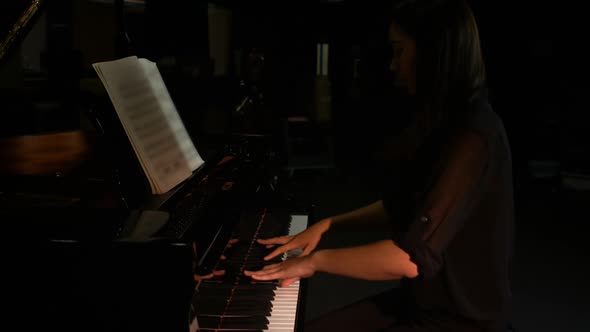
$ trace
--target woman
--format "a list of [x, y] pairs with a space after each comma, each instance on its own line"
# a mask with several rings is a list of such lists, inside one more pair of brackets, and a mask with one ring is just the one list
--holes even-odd
[[[392, 153], [398, 173], [383, 199], [360, 209], [321, 220], [295, 236], [258, 240], [266, 246], [281, 245], [265, 258], [272, 258], [289, 250], [304, 249], [299, 257], [277, 264], [266, 265], [261, 271], [245, 271], [246, 275], [258, 280], [280, 279], [283, 286], [298, 279], [309, 277], [318, 271], [369, 280], [401, 280], [400, 290], [357, 303], [309, 323], [305, 331], [373, 331], [384, 328], [393, 331], [502, 331], [508, 319], [510, 298], [509, 269], [511, 259], [513, 231], [513, 206], [510, 150], [502, 122], [490, 107], [485, 91], [485, 72], [475, 19], [467, 3], [457, 0], [401, 0], [394, 3], [389, 34], [393, 49], [391, 67], [399, 81], [415, 99], [416, 110], [413, 125], [401, 134]], [[372, 222], [392, 224], [392, 238], [361, 246], [328, 250], [314, 250], [325, 232], [343, 225], [369, 226]]]

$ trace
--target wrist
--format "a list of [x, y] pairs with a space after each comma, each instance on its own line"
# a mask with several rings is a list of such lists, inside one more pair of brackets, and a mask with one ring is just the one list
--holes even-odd
[[309, 266], [312, 271], [312, 273], [318, 272], [321, 265], [320, 261], [321, 261], [323, 253], [323, 250], [318, 250], [320, 251], [315, 251], [308, 255]]
[[327, 227], [326, 231], [330, 229], [333, 225], [335, 221], [334, 217], [330, 217], [329, 219], [328, 217], [326, 224], [327, 222]]
[[332, 217], [328, 217], [320, 221], [318, 226], [320, 227], [322, 234], [326, 232], [332, 227], [333, 223], [334, 222]]

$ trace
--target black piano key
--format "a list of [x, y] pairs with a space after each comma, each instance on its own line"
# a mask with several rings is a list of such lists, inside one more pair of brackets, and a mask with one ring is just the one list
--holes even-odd
[[197, 321], [198, 323], [200, 328], [206, 328], [215, 329], [219, 327], [221, 322], [221, 321], [220, 317], [216, 316], [211, 316], [197, 315]]
[[270, 314], [272, 310], [272, 306], [267, 306], [263, 307], [244, 307], [240, 308], [236, 307], [231, 307], [226, 310], [225, 310], [224, 314], [227, 315], [249, 315], [270, 316]]
[[257, 281], [259, 282], [254, 282], [244, 283], [236, 285], [236, 289], [247, 289], [251, 288], [258, 289], [275, 289], [279, 286], [277, 282], [273, 282], [267, 281], [269, 282]]
[[232, 332], [263, 332], [266, 330], [256, 329], [247, 329], [243, 328], [235, 329], [222, 329], [204, 328], [200, 328], [199, 331], [204, 332], [225, 332], [223, 331]]
[[257, 271], [263, 269], [264, 266], [269, 264], [261, 264], [257, 262], [253, 263], [245, 263], [242, 268], [242, 271], [246, 270], [251, 271]]
[[240, 310], [244, 310], [259, 309], [258, 313], [264, 314], [268, 313], [273, 306], [272, 299], [268, 300], [261, 301], [249, 299], [241, 299], [243, 300], [232, 301], [231, 300], [225, 311]]
[[225, 282], [229, 283], [237, 281], [243, 276], [243, 270], [239, 267], [231, 266], [227, 266], [225, 270], [225, 274], [221, 276], [217, 277], [223, 282]]
[[276, 289], [278, 286], [276, 282], [254, 282], [238, 284], [224, 283], [216, 281], [208, 280], [203, 280], [198, 288], [210, 288], [225, 289], [223, 288], [238, 289]]
[[225, 312], [225, 308], [219, 309], [220, 308], [208, 307], [195, 307], [195, 310], [201, 315], [207, 315], [220, 316], [224, 314]]
[[275, 294], [274, 290], [270, 289], [248, 289], [244, 290], [228, 289], [203, 289], [205, 290], [200, 290], [196, 296], [200, 298], [211, 297], [225, 298], [229, 298], [233, 296], [235, 298], [239, 298], [247, 296], [256, 296], [264, 298], [268, 298], [274, 296]]
[[258, 263], [262, 265], [267, 265], [276, 263], [284, 261], [283, 260], [282, 255], [280, 255], [276, 256], [271, 259], [267, 260], [264, 260], [264, 257], [269, 254], [271, 253], [269, 252], [262, 255], [255, 257], [256, 256], [248, 257], [247, 259], [240, 262], [236, 261], [230, 261], [229, 264], [251, 263]]
[[283, 236], [287, 234], [287, 232], [283, 232], [282, 230], [265, 230], [259, 232], [256, 237], [259, 239], [266, 239]]
[[227, 306], [223, 304], [217, 303], [198, 303], [193, 305], [197, 313], [203, 315], [255, 315], [268, 316], [272, 310], [273, 305], [269, 302], [265, 304], [255, 304], [233, 305]]
[[236, 298], [230, 297], [201, 296], [193, 298], [192, 303], [195, 306], [203, 307], [220, 308], [231, 306], [237, 307], [246, 305], [251, 306], [264, 306], [268, 305], [272, 306], [273, 296], [267, 296], [258, 298], [256, 297], [240, 297]]
[[212, 279], [206, 279], [201, 281], [199, 285], [199, 289], [208, 288], [232, 288], [231, 284], [224, 283], [220, 281], [222, 280], [218, 280], [218, 278], [214, 278]]
[[224, 271], [228, 269], [229, 267], [228, 263], [224, 260], [221, 260], [218, 264], [214, 266], [213, 271], [213, 272], [218, 271]]
[[259, 294], [253, 293], [246, 293], [244, 294], [234, 294], [228, 298], [233, 302], [231, 303], [238, 303], [241, 301], [258, 301], [260, 300], [269, 302], [275, 299], [275, 294], [273, 293], [263, 293]]
[[273, 285], [277, 286], [278, 280], [265, 281], [255, 280], [250, 277], [244, 276], [242, 276], [242, 277], [234, 281], [235, 286], [236, 285], [261, 285], [266, 284]]
[[225, 284], [229, 285], [233, 285], [262, 284], [276, 284], [278, 280], [262, 281], [253, 279], [250, 277], [243, 274], [243, 271], [232, 271], [226, 270], [225, 274], [220, 276], [216, 276], [211, 279], [201, 280], [201, 286], [198, 287], [203, 287], [202, 285]]
[[269, 254], [270, 254], [270, 252], [266, 253], [267, 252], [260, 254], [251, 254], [244, 258], [244, 262], [256, 262], [256, 261], [261, 263], [268, 262], [264, 260], [264, 257]]
[[237, 287], [233, 290], [235, 295], [236, 294], [248, 294], [252, 293], [264, 295], [268, 295], [275, 294], [275, 293], [277, 286], [276, 284], [271, 284], [270, 287], [253, 287], [251, 288]]
[[236, 307], [253, 306], [253, 307], [266, 306], [268, 302], [272, 304], [273, 298], [264, 298], [244, 297], [235, 299], [233, 298], [224, 299], [220, 299], [213, 297], [205, 297], [196, 299], [191, 303], [196, 307], [204, 307], [219, 308], [233, 306], [231, 307]]
[[235, 319], [237, 320], [223, 321], [220, 330], [227, 329], [235, 329], [239, 328], [241, 329], [245, 328], [258, 329], [267, 329], [268, 325], [268, 323], [264, 323], [263, 321], [255, 321], [243, 320]]
[[239, 285], [241, 284], [232, 285], [234, 284], [214, 283], [204, 283], [202, 282], [200, 287], [197, 289], [197, 293], [216, 292], [224, 293], [231, 292], [246, 291], [251, 290], [255, 291], [272, 290], [276, 289], [277, 284], [263, 284], [266, 286], [261, 287], [257, 284], [247, 284]]
[[246, 303], [250, 305], [254, 305], [263, 304], [272, 301], [274, 297], [259, 297], [259, 298], [252, 296], [248, 296], [233, 298], [235, 297], [223, 298], [217, 298], [212, 296], [210, 297], [198, 297], [193, 300], [193, 303], [195, 306], [200, 305], [205, 305], [209, 304], [214, 305], [236, 305]]
[[224, 313], [226, 315], [254, 315], [265, 316], [269, 315], [272, 310], [273, 306], [269, 301], [265, 304], [252, 304], [246, 305], [238, 304], [227, 307]]
[[267, 328], [269, 323], [268, 319], [264, 316], [255, 316], [233, 317], [226, 317], [221, 318], [221, 323], [220, 327], [228, 329], [231, 328], [246, 328], [263, 329]]
[[205, 289], [199, 291], [195, 296], [202, 298], [209, 297], [228, 298], [232, 296], [232, 295], [237, 296], [247, 296], [245, 295], [254, 296], [258, 296], [267, 298], [271, 296], [274, 296], [275, 292], [273, 290], [265, 289], [236, 290], [232, 289]]
[[213, 297], [205, 297], [201, 298], [198, 298], [193, 301], [193, 305], [198, 306], [211, 306], [220, 307], [224, 306], [228, 307], [231, 306], [235, 307], [252, 306], [266, 306], [268, 302], [272, 305], [273, 298], [257, 298], [253, 297], [231, 298], [220, 298], [220, 299]]
[[230, 271], [226, 270], [226, 274], [219, 277], [223, 279], [221, 280], [224, 282], [236, 284], [252, 283], [254, 280], [251, 279], [251, 277], [245, 276], [242, 271], [236, 271], [234, 270]]
[[204, 332], [225, 332], [223, 331], [232, 332], [264, 332], [264, 330], [258, 329], [246, 329], [242, 328], [236, 329], [222, 329], [204, 328], [200, 328], [199, 331]]

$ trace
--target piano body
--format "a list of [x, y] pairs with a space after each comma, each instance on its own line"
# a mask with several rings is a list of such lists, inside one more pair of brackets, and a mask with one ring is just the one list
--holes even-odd
[[[87, 65], [100, 56], [125, 56], [133, 47], [153, 56], [158, 49], [151, 49], [138, 37], [129, 44], [130, 17], [146, 17], [163, 8], [162, 1], [45, 1], [3, 1], [1, 7], [0, 94], [5, 110], [0, 132], [0, 215], [9, 238], [3, 244], [5, 259], [3, 295], [10, 308], [8, 316], [23, 330], [100, 331], [300, 331], [303, 320], [306, 280], [279, 289], [276, 282], [254, 282], [241, 273], [244, 269], [262, 267], [262, 258], [268, 250], [254, 241], [259, 238], [297, 233], [306, 227], [312, 213], [311, 204], [293, 199], [284, 191], [282, 157], [275, 132], [249, 127], [244, 131], [202, 136], [196, 129], [190, 133], [204, 145], [195, 144], [206, 162], [190, 178], [166, 194], [152, 195], [137, 160], [111, 105]], [[181, 52], [166, 78], [184, 121], [195, 121], [203, 116], [187, 111], [189, 102], [182, 89], [174, 96], [174, 86], [205, 87], [202, 77], [190, 82], [176, 67], [190, 65], [205, 71], [202, 50], [184, 49], [171, 43], [165, 52]], [[91, 50], [100, 48], [91, 44], [95, 35], [83, 36], [75, 24], [96, 24], [92, 17], [98, 13], [114, 20], [102, 22], [104, 30], [113, 32], [107, 40], [113, 43], [110, 53], [102, 49], [86, 55], [75, 47], [82, 39]], [[198, 2], [175, 1], [192, 9], [208, 9]], [[214, 271], [216, 277], [209, 279], [194, 278]]]

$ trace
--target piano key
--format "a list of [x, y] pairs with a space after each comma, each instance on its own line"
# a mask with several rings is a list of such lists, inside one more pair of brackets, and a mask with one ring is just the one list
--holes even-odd
[[198, 284], [193, 303], [196, 308], [200, 331], [258, 331], [293, 332], [295, 328], [300, 287], [299, 280], [286, 287], [278, 287], [278, 281], [257, 281], [243, 275], [243, 269], [257, 270], [265, 265], [282, 261], [300, 253], [296, 251], [289, 252], [265, 262], [263, 258], [275, 248], [266, 248], [255, 241], [256, 238], [261, 238], [261, 234], [272, 236], [297, 234], [306, 228], [307, 222], [307, 216], [291, 216], [291, 221], [285, 228], [274, 224], [276, 216], [267, 212], [261, 226], [252, 231], [254, 227], [253, 222], [260, 223], [261, 219], [256, 217], [246, 218], [252, 224], [240, 226], [240, 234], [251, 233], [254, 237], [237, 245], [237, 243], [226, 249], [223, 254], [226, 258], [223, 265], [226, 269], [226, 275], [219, 277], [215, 280], [203, 280]]
[[308, 218], [308, 216], [304, 215], [292, 215], [291, 218], [292, 218], [289, 229], [288, 234], [289, 235], [294, 235], [299, 233], [303, 231], [307, 228]]
[[[275, 300], [272, 301], [273, 307], [269, 319], [268, 331], [295, 331], [295, 325], [296, 317], [298, 298], [299, 300], [300, 281], [297, 281], [286, 287], [278, 287], [275, 291]], [[307, 216], [301, 215], [292, 215], [287, 235], [294, 235], [306, 229], [307, 225]], [[284, 260], [291, 254], [286, 252], [283, 256]]]
[[243, 291], [245, 292], [237, 291], [228, 291], [226, 290], [222, 292], [214, 291], [208, 291], [201, 292], [198, 296], [198, 300], [208, 300], [219, 299], [235, 301], [245, 300], [252, 299], [262, 299], [269, 300], [273, 298], [275, 294], [273, 290], [267, 289], [269, 290], [261, 290], [260, 294], [253, 290]]
[[258, 289], [274, 289], [278, 287], [277, 283], [272, 281], [264, 282], [258, 282], [238, 284], [230, 283], [224, 283], [217, 281], [208, 280], [204, 280], [200, 282], [200, 286], [198, 287], [197, 292], [202, 288], [213, 289], [233, 289], [237, 290]]
[[198, 330], [204, 332], [226, 332], [224, 331], [231, 332], [262, 332], [269, 331], [266, 329], [256, 329], [238, 328], [236, 329], [232, 328], [229, 329], [225, 328], [221, 329], [217, 328], [202, 328]]
[[239, 308], [229, 308], [224, 312], [222, 313], [226, 316], [237, 315], [263, 315], [266, 317], [270, 316], [270, 312], [272, 311], [272, 307], [269, 303], [268, 305], [263, 307], [259, 306], [255, 307], [251, 306], [244, 308], [245, 307]]
[[205, 289], [200, 289], [199, 294], [199, 298], [212, 297], [221, 297], [228, 298], [232, 295], [246, 295], [250, 294], [258, 296], [274, 296], [274, 288], [262, 289], [221, 289], [203, 288]]

